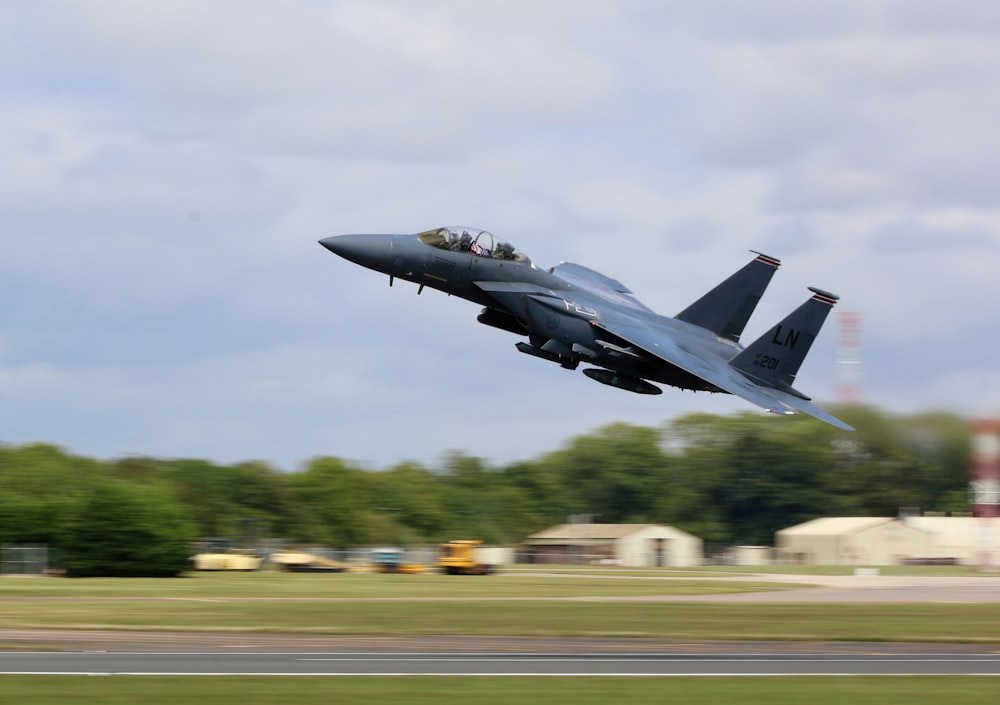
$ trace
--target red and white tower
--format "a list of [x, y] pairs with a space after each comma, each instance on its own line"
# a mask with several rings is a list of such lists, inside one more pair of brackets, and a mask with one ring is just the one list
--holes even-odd
[[1000, 423], [990, 419], [982, 419], [974, 422], [973, 452], [971, 457], [970, 480], [970, 503], [974, 516], [992, 518], [997, 516], [1000, 503]]
[[970, 503], [973, 516], [981, 518], [981, 547], [980, 570], [991, 570], [995, 568], [994, 555], [996, 550], [995, 529], [995, 522], [1000, 506], [1000, 423], [992, 419], [982, 419], [974, 422], [974, 433], [970, 472]]
[[844, 311], [838, 313], [837, 378], [837, 390], [839, 401], [843, 404], [855, 404], [861, 401], [861, 375], [862, 369], [861, 346], [861, 333], [862, 313], [854, 311]]

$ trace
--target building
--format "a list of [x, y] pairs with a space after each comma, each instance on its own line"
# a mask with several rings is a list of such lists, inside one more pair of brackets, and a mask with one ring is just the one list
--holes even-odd
[[872, 517], [846, 517], [817, 519], [776, 532], [776, 553], [779, 561], [818, 565], [840, 565], [879, 566], [911, 563], [972, 565], [993, 564], [995, 556], [1000, 555], [1000, 536], [993, 525], [977, 517], [912, 516], [899, 519]]
[[998, 547], [997, 534], [992, 520], [977, 517], [918, 516], [905, 518], [905, 522], [926, 532], [930, 535], [931, 550], [928, 558], [944, 563], [953, 563], [965, 565], [981, 565], [985, 562], [991, 566]]
[[932, 555], [932, 542], [929, 532], [915, 525], [892, 518], [872, 517], [837, 517], [816, 519], [777, 532], [776, 550], [780, 561], [817, 565], [844, 565], [873, 566], [902, 564], [906, 559], [923, 558]]
[[767, 546], [735, 546], [727, 549], [724, 560], [726, 564], [740, 566], [766, 566], [773, 563], [774, 548]]
[[567, 563], [576, 564], [595, 563], [639, 567], [686, 567], [700, 565], [703, 561], [702, 539], [672, 527], [652, 524], [603, 524], [578, 523], [559, 525], [529, 536], [524, 543], [525, 560], [536, 563]]

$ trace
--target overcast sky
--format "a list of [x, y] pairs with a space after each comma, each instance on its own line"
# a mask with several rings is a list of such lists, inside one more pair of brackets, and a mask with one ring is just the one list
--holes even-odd
[[[258, 458], [290, 471], [316, 455], [336, 455], [380, 469], [408, 459], [433, 465], [450, 448], [500, 464], [534, 458], [609, 422], [655, 425], [689, 412], [728, 413], [756, 408], [735, 398], [668, 389], [659, 397], [631, 395], [515, 351], [516, 336], [477, 324], [478, 306], [370, 272], [326, 252], [316, 240], [335, 233], [414, 232], [452, 223], [489, 229], [545, 266], [575, 260], [625, 282], [649, 307], [672, 316], [762, 250], [783, 262], [743, 338], [749, 342], [805, 299], [810, 284], [842, 295], [838, 310], [863, 312], [863, 397], [888, 411], [910, 413], [942, 408], [973, 416], [1000, 412], [1000, 3], [990, 0], [689, 1], [567, 0], [442, 1], [198, 0], [56, 2], [5, 0], [0, 12], [0, 442], [48, 441], [89, 457], [201, 457], [228, 464]], [[837, 399], [836, 318], [831, 318], [798, 376], [797, 386], [822, 402]]]

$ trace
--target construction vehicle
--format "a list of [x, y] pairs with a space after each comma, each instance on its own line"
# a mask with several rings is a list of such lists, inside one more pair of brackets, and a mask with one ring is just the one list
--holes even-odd
[[448, 575], [487, 575], [495, 572], [495, 566], [480, 561], [478, 555], [482, 540], [453, 540], [440, 545], [441, 551], [437, 560], [437, 565]]
[[255, 571], [260, 569], [262, 562], [260, 558], [253, 554], [235, 549], [226, 553], [205, 553], [197, 554], [192, 558], [195, 571]]
[[426, 571], [426, 567], [419, 564], [404, 563], [404, 550], [396, 547], [381, 547], [372, 549], [371, 554], [371, 572], [382, 573], [418, 574]]
[[296, 550], [286, 550], [273, 553], [270, 558], [271, 562], [280, 569], [290, 572], [345, 572], [348, 564], [313, 553]]
[[261, 568], [262, 560], [253, 549], [232, 548], [228, 540], [219, 538], [209, 538], [198, 543], [199, 551], [191, 559], [194, 569], [201, 571], [255, 571]]

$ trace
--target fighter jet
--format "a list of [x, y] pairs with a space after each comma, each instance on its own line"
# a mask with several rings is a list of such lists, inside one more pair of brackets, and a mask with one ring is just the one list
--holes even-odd
[[583, 374], [599, 382], [640, 394], [662, 394], [654, 382], [688, 390], [733, 394], [775, 414], [805, 413], [846, 431], [853, 428], [812, 403], [809, 397], [792, 386], [800, 367], [838, 296], [810, 286], [811, 297], [747, 348], [739, 344], [742, 332], [781, 261], [753, 250], [754, 259], [674, 317], [659, 315], [643, 304], [620, 282], [579, 264], [563, 263], [547, 269], [536, 266], [526, 255], [483, 229], [449, 226], [412, 234], [359, 234], [332, 236], [319, 241], [325, 248], [354, 263], [388, 275], [390, 287], [397, 278], [418, 284], [418, 295], [427, 286], [483, 306], [478, 321], [528, 339], [515, 344], [518, 351], [574, 370], [584, 363]]

